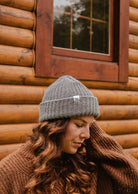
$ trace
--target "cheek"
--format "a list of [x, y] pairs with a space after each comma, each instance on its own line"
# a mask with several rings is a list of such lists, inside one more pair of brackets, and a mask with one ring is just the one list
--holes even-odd
[[68, 139], [70, 139], [71, 138], [79, 135], [79, 131], [81, 131], [72, 124], [70, 124], [67, 128], [65, 133], [65, 137]]
[[78, 137], [78, 133], [77, 133], [73, 131], [68, 130], [67, 132], [66, 130], [66, 132], [63, 136], [61, 140], [61, 144], [64, 145], [70, 144], [74, 139]]
[[79, 136], [79, 132], [77, 131], [67, 131], [65, 134], [64, 138], [68, 141], [73, 139]]

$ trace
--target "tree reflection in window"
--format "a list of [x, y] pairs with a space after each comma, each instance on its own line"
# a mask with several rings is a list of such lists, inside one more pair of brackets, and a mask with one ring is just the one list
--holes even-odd
[[54, 10], [53, 33], [53, 46], [56, 47], [86, 51], [100, 53], [109, 54], [109, 42], [110, 37], [109, 32], [109, 21], [110, 23], [109, 16], [109, 12], [110, 14], [109, 7], [109, 0], [58, 0], [54, 0]]

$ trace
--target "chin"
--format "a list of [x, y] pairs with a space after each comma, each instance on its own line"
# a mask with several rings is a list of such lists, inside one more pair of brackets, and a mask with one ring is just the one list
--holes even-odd
[[63, 151], [68, 154], [72, 154], [72, 155], [77, 153], [78, 150], [69, 150], [67, 151]]
[[77, 151], [75, 152], [68, 153], [73, 155], [77, 153]]

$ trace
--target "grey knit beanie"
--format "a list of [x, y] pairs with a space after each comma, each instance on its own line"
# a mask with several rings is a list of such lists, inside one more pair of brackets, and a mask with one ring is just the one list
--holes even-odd
[[97, 98], [93, 96], [93, 95], [89, 90], [88, 88], [84, 86], [81, 82], [72, 77], [72, 76], [67, 75], [61, 77], [54, 82], [54, 83], [50, 85], [44, 95], [39, 107], [40, 109], [39, 116], [39, 120], [40, 122], [52, 119], [65, 118], [76, 116], [80, 116], [93, 115], [95, 118], [99, 116], [99, 104]]

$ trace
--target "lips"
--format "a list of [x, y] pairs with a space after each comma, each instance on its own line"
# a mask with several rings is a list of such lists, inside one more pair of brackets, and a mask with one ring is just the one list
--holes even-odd
[[80, 142], [74, 142], [75, 146], [80, 147], [82, 146], [82, 143]]

